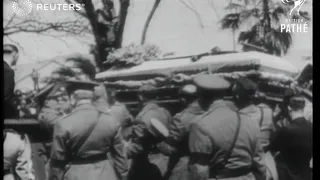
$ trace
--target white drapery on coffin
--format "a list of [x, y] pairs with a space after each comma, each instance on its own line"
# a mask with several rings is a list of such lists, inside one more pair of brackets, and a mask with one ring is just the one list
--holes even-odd
[[177, 74], [194, 75], [202, 72], [213, 73], [228, 73], [237, 71], [242, 72], [253, 70], [260, 72], [265, 72], [289, 78], [295, 76], [299, 73], [298, 69], [286, 60], [275, 56], [257, 52], [242, 52], [240, 53], [234, 53], [210, 56], [203, 57], [196, 62], [192, 62], [191, 58], [172, 60], [158, 60], [145, 62], [140, 65], [128, 69], [113, 71], [108, 71], [96, 74], [96, 79], [99, 81], [120, 81], [118, 80], [127, 81], [141, 81], [161, 77], [165, 78], [172, 77]]

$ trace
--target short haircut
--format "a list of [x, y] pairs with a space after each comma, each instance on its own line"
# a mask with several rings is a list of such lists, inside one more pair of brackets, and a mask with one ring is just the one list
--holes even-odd
[[89, 76], [90, 79], [93, 80], [95, 79], [95, 76], [96, 72], [95, 67], [91, 62], [89, 59], [84, 58], [80, 58], [76, 57], [77, 58], [71, 57], [73, 58], [69, 58], [65, 61], [71, 61], [75, 63], [77, 68], [81, 69], [83, 72], [84, 73]]

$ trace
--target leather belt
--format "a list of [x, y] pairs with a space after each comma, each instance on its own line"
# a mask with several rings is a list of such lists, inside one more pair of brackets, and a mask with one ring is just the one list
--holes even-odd
[[72, 165], [88, 164], [92, 164], [102, 161], [107, 160], [108, 158], [106, 154], [102, 154], [100, 155], [96, 155], [85, 158], [83, 158], [77, 157], [71, 160], [70, 163]]
[[231, 169], [225, 170], [220, 171], [213, 175], [210, 175], [210, 178], [221, 179], [228, 178], [232, 178], [244, 176], [252, 172], [253, 171], [249, 168], [238, 168], [240, 169], [229, 170]]

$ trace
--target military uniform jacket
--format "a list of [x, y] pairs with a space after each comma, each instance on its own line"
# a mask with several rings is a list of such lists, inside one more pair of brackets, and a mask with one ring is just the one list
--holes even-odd
[[260, 128], [260, 133], [259, 135], [261, 147], [265, 150], [269, 146], [271, 137], [272, 135], [275, 131], [275, 127], [273, 123], [273, 112], [271, 108], [265, 104], [262, 104], [262, 103], [257, 106], [252, 104], [240, 110], [240, 112], [244, 113], [251, 116], [251, 120], [252, 119], [254, 123], [258, 123], [258, 124]]
[[[222, 176], [230, 174], [237, 171], [240, 172], [246, 172], [254, 167], [263, 174], [265, 173], [265, 168], [262, 161], [262, 154], [259, 142], [259, 134], [260, 130], [257, 123], [253, 123], [252, 116], [245, 113], [240, 113], [241, 121], [239, 135], [237, 139], [233, 150], [225, 166], [222, 165], [223, 169], [219, 171], [216, 167], [220, 166], [227, 151], [229, 150], [234, 138], [236, 131], [238, 119], [236, 113], [237, 109], [232, 102], [222, 100], [218, 100], [211, 105], [208, 111], [192, 124], [190, 130], [189, 142], [190, 158], [190, 166], [192, 178], [206, 179], [210, 177], [213, 178], [222, 175]], [[243, 174], [237, 176], [243, 176], [238, 179], [255, 179], [250, 172], [247, 175]], [[206, 167], [204, 172], [200, 167]]]
[[119, 123], [121, 126], [124, 125], [132, 123], [132, 117], [130, 113], [124, 104], [122, 104], [118, 102], [116, 102], [112, 107], [111, 105], [110, 110], [113, 115], [118, 119]]
[[[76, 106], [72, 112], [64, 118], [58, 121], [55, 126], [51, 153], [52, 169], [50, 179], [61, 178], [63, 173], [65, 179], [82, 180], [94, 179], [97, 180], [103, 180], [107, 178], [111, 180], [122, 179], [126, 179], [128, 168], [124, 153], [123, 145], [118, 132], [119, 127], [114, 117], [107, 112], [100, 112], [95, 109], [93, 105], [89, 104], [81, 104]], [[106, 157], [98, 161], [86, 162], [95, 157]], [[112, 158], [113, 168], [109, 160], [105, 160], [108, 153]], [[69, 168], [63, 170], [66, 172], [61, 171], [69, 164]]]
[[27, 136], [23, 135], [23, 136], [19, 134], [14, 131], [6, 131], [5, 129], [6, 133], [6, 137], [3, 146], [3, 159], [5, 175], [4, 176], [4, 180], [14, 179], [29, 180], [34, 180], [33, 164], [32, 162], [31, 155], [32, 155], [30, 143]]
[[188, 137], [190, 129], [190, 124], [195, 120], [197, 116], [202, 115], [204, 112], [201, 108], [198, 103], [198, 101], [194, 101], [196, 102], [191, 103], [188, 107], [181, 112], [176, 114], [173, 118], [169, 123], [169, 136], [166, 141], [165, 141], [158, 145], [161, 152], [167, 155], [171, 155], [178, 152], [179, 151], [184, 151], [188, 149]]
[[128, 157], [132, 157], [143, 152], [147, 152], [147, 146], [153, 145], [159, 142], [159, 135], [156, 134], [151, 125], [151, 119], [154, 118], [160, 121], [164, 126], [168, 127], [168, 125], [172, 117], [168, 111], [154, 103], [150, 102], [151, 103], [147, 103], [141, 111], [133, 122], [134, 126], [132, 128], [133, 143], [131, 143], [129, 147], [128, 145], [127, 151]]

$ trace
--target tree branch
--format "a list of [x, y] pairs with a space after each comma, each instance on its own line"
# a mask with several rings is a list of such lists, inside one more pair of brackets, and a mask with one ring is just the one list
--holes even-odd
[[40, 33], [53, 30], [56, 31], [66, 33], [70, 35], [78, 35], [82, 33], [90, 33], [90, 29], [86, 26], [79, 20], [70, 21], [58, 22], [51, 23], [43, 22], [36, 20], [25, 20], [18, 23], [8, 26], [4, 29], [4, 36], [8, 36], [17, 33], [25, 32], [28, 33]]
[[146, 21], [144, 26], [142, 35], [141, 39], [141, 43], [140, 43], [141, 45], [145, 44], [146, 35], [150, 24], [153, 16], [161, 1], [162, 0], [155, 0], [155, 1], [153, 5], [152, 9], [149, 14]]
[[198, 12], [193, 8], [185, 2], [182, 0], [179, 1], [183, 4], [191, 11], [195, 14], [197, 19], [198, 19], [199, 24], [202, 29], [204, 29], [204, 25], [203, 24], [200, 16]]
[[123, 34], [125, 25], [126, 19], [128, 12], [128, 8], [130, 4], [130, 0], [120, 0], [120, 5], [119, 20], [117, 25], [118, 27], [116, 33], [116, 40], [115, 47], [117, 48], [121, 48]]

